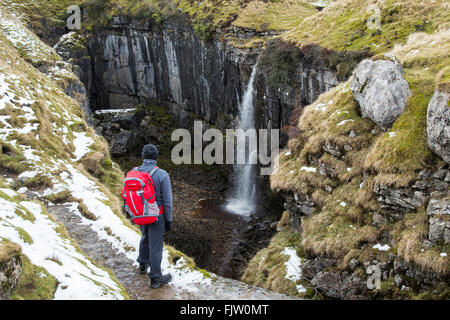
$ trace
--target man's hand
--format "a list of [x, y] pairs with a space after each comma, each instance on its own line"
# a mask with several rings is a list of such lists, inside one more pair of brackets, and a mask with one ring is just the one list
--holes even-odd
[[172, 221], [166, 221], [165, 224], [165, 230], [166, 232], [170, 232], [172, 229]]

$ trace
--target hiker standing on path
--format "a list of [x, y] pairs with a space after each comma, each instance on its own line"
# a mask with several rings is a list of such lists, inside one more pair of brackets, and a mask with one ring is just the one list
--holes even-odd
[[[142, 236], [140, 241], [138, 261], [140, 273], [145, 274], [150, 266], [149, 275], [151, 287], [155, 289], [170, 282], [172, 278], [170, 274], [162, 275], [161, 265], [163, 248], [163, 236], [165, 231], [171, 231], [172, 221], [172, 204], [173, 202], [171, 184], [168, 173], [162, 169], [158, 168], [153, 173], [152, 177], [155, 187], [156, 201], [158, 206], [163, 210], [163, 214], [159, 216], [157, 221], [152, 224], [140, 226]], [[149, 144], [144, 146], [142, 151], [143, 163], [137, 170], [145, 172], [150, 172], [157, 166], [158, 150], [156, 146]]]

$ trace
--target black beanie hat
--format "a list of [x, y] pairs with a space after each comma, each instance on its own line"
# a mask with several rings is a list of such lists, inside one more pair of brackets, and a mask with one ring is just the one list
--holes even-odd
[[143, 146], [142, 154], [142, 158], [145, 159], [157, 160], [158, 156], [158, 151], [157, 147], [151, 144], [150, 144]]

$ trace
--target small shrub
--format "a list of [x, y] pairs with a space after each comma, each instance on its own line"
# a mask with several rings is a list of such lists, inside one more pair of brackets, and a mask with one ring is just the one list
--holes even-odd
[[61, 204], [69, 202], [76, 202], [77, 200], [71, 193], [68, 189], [65, 190], [60, 192], [56, 194], [52, 194], [44, 197], [44, 198], [52, 203], [57, 204]]
[[78, 210], [79, 210], [82, 216], [90, 220], [96, 221], [97, 219], [97, 217], [90, 211], [89, 210], [83, 202], [82, 200], [78, 200], [80, 201], [78, 206]]

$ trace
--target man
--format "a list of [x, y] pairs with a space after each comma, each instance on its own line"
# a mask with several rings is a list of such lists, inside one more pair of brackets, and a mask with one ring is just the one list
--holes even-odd
[[[156, 202], [163, 212], [155, 223], [148, 225], [140, 226], [142, 236], [140, 241], [139, 254], [137, 261], [140, 264], [139, 269], [141, 274], [145, 274], [150, 265], [150, 271], [148, 275], [150, 279], [151, 288], [155, 289], [170, 282], [172, 278], [170, 274], [162, 275], [161, 266], [163, 246], [163, 237], [164, 231], [171, 232], [172, 218], [172, 194], [170, 178], [168, 174], [165, 170], [158, 168], [154, 173], [152, 177], [155, 185]], [[149, 172], [157, 165], [158, 151], [157, 147], [151, 144], [144, 146], [142, 151], [143, 163], [137, 170], [141, 171]]]

